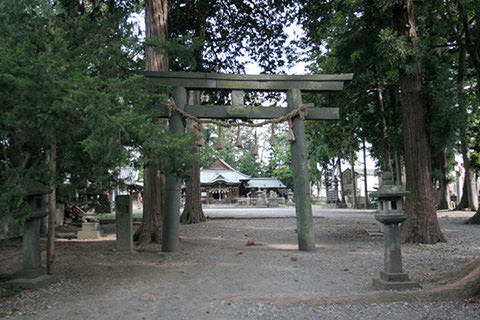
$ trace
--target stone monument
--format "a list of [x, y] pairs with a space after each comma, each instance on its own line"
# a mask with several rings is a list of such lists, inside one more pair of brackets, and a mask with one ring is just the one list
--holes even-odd
[[100, 238], [101, 234], [100, 233], [100, 226], [98, 217], [95, 214], [95, 209], [90, 209], [92, 210], [88, 210], [84, 217], [82, 217], [82, 228], [81, 230], [77, 232], [77, 238], [80, 239], [96, 239]]
[[116, 203], [116, 249], [117, 253], [134, 253], [133, 238], [133, 227], [132, 204], [131, 197], [128, 195], [121, 195], [117, 196]]
[[48, 215], [48, 200], [49, 188], [35, 181], [28, 181], [26, 184], [27, 195], [26, 199], [32, 209], [32, 213], [25, 222], [24, 226], [23, 243], [23, 269], [7, 276], [9, 280], [7, 283], [25, 288], [35, 288], [44, 286], [52, 283], [55, 279], [52, 275], [48, 275], [45, 268], [42, 267], [41, 262], [40, 233], [41, 222], [44, 217]]

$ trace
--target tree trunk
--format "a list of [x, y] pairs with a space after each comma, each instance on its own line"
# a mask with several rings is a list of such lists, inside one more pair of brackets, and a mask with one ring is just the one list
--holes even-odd
[[[410, 193], [406, 200], [406, 209], [407, 219], [402, 223], [401, 236], [404, 242], [436, 243], [440, 241], [446, 241], [440, 229], [437, 218], [433, 198], [433, 192], [431, 168], [431, 149], [426, 127], [426, 107], [422, 100], [421, 93], [422, 84], [420, 63], [418, 55], [409, 55], [406, 64], [411, 67], [408, 73], [404, 68], [400, 67], [400, 86], [401, 94], [400, 98], [403, 114], [404, 141], [406, 174], [406, 188]], [[417, 39], [413, 0], [407, 0], [402, 4], [393, 6], [393, 18], [395, 27], [399, 36], [405, 37], [413, 48]]]
[[468, 148], [468, 142], [462, 139], [460, 148], [462, 153], [463, 163], [465, 174], [462, 197], [459, 205], [457, 209], [468, 209], [474, 211], [478, 208], [478, 198], [476, 190], [476, 184], [473, 178], [473, 174], [470, 163], [470, 156]]
[[394, 155], [395, 159], [395, 183], [399, 185], [404, 185], [405, 179], [403, 179], [404, 168], [403, 167], [400, 155], [398, 151], [395, 151]]
[[354, 153], [352, 149], [351, 156], [351, 166], [352, 184], [352, 204], [352, 208], [357, 209], [358, 207], [357, 200], [356, 187], [357, 189], [356, 182], [356, 174], [354, 168]]
[[343, 175], [341, 164], [341, 159], [339, 158], [337, 162], [338, 167], [339, 171], [340, 182], [341, 198], [340, 200], [342, 205], [345, 206], [346, 203], [345, 198], [344, 184]]
[[[186, 192], [185, 205], [179, 221], [184, 224], [192, 224], [206, 221], [202, 208], [201, 197], [200, 172], [200, 165], [199, 160], [195, 160], [192, 166], [190, 178], [186, 185]], [[202, 135], [202, 128], [200, 124], [197, 124], [191, 121], [187, 121], [187, 132], [194, 135]], [[200, 92], [196, 91], [189, 91], [189, 104], [200, 104]], [[192, 154], [196, 154], [200, 151], [200, 147], [195, 144], [192, 148]]]
[[49, 185], [50, 193], [48, 207], [49, 207], [48, 224], [47, 249], [47, 260], [46, 264], [47, 268], [47, 273], [52, 275], [53, 271], [53, 264], [55, 256], [55, 235], [56, 213], [56, 175], [57, 147], [56, 138], [54, 134], [50, 134], [50, 152], [49, 167], [50, 175]]
[[[138, 244], [143, 246], [151, 242], [159, 243], [162, 238], [163, 198], [165, 178], [160, 171], [161, 167], [159, 159], [150, 159], [146, 154], [147, 163], [144, 168], [144, 192], [143, 197], [144, 201], [143, 218], [142, 224], [135, 234], [134, 237]], [[145, 14], [146, 36], [146, 40], [159, 39], [163, 42], [166, 42], [168, 33], [167, 32], [168, 0], [146, 0], [145, 5]], [[146, 62], [146, 71], [168, 71], [168, 58], [166, 54], [161, 52], [152, 46], [147, 46], [145, 50]]]
[[[180, 218], [180, 222], [184, 224], [192, 224], [206, 221], [202, 208], [201, 197], [200, 172], [200, 162], [196, 159], [192, 165], [190, 180], [186, 183], [186, 194], [184, 210]], [[198, 18], [199, 23], [195, 31], [199, 39], [204, 43], [206, 39], [206, 24], [207, 14], [204, 6], [197, 4], [195, 8], [195, 14]], [[203, 62], [203, 46], [200, 46], [195, 53], [196, 65], [193, 71], [201, 71]], [[187, 131], [192, 134], [197, 135], [202, 135], [202, 128], [201, 124], [195, 124], [187, 121]], [[189, 94], [189, 104], [199, 105], [201, 101], [200, 96], [200, 91], [191, 91]], [[200, 147], [195, 144], [192, 148], [192, 154], [196, 154], [200, 151]]]
[[[480, 80], [480, 45], [478, 40], [479, 36], [478, 34], [479, 16], [478, 5], [473, 16], [470, 20], [465, 11], [462, 1], [456, 1], [456, 7], [458, 11], [463, 28], [465, 44], [464, 47], [469, 53], [469, 57], [472, 65], [476, 71], [478, 80]], [[474, 30], [470, 30], [469, 25], [473, 26]], [[475, 25], [478, 28], [475, 31]]]
[[[460, 149], [462, 154], [464, 170], [465, 170], [465, 178], [463, 188], [462, 196], [457, 209], [465, 209], [476, 210], [478, 206], [478, 200], [476, 194], [476, 183], [475, 188], [472, 184], [469, 149], [469, 144], [467, 134], [465, 128], [467, 125], [467, 109], [465, 100], [464, 85], [465, 69], [466, 51], [466, 47], [463, 42], [464, 40], [462, 35], [458, 36], [459, 46], [459, 53], [457, 85], [457, 100], [464, 118], [464, 124], [460, 130], [460, 138], [461, 142]], [[459, 8], [461, 11], [463, 7], [459, 4]]]
[[468, 224], [472, 224], [479, 225], [480, 223], [480, 207], [473, 216], [468, 219], [465, 223]]
[[364, 189], [365, 205], [365, 209], [368, 209], [369, 207], [368, 191], [367, 176], [366, 154], [366, 152], [365, 140], [364, 138], [362, 142], [363, 144], [363, 160], [364, 178]]
[[143, 203], [143, 218], [142, 223], [133, 236], [139, 246], [143, 246], [149, 243], [160, 243], [162, 238], [162, 225], [164, 202], [165, 179], [164, 175], [162, 175], [158, 164], [149, 164], [144, 167], [144, 180]]
[[444, 148], [441, 152], [440, 157], [441, 155], [441, 172], [442, 174], [440, 180], [440, 200], [438, 208], [441, 209], [449, 209], [449, 200], [448, 179], [448, 165], [447, 150]]
[[[377, 77], [376, 82], [377, 99], [381, 118], [382, 122], [382, 134], [381, 141], [382, 147], [383, 167], [384, 169], [393, 173], [393, 167], [390, 146], [388, 142], [388, 127], [385, 115], [384, 101], [383, 92], [380, 81]], [[377, 76], [377, 71], [376, 66], [374, 70]]]

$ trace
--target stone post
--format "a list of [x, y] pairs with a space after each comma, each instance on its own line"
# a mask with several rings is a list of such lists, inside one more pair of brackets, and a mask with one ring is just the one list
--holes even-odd
[[127, 195], [122, 195], [118, 196], [117, 195], [116, 204], [116, 249], [118, 253], [130, 253], [134, 252], [133, 239], [133, 224], [132, 205], [131, 196]]
[[[173, 252], [178, 251], [179, 243], [179, 235], [181, 190], [181, 181], [179, 177], [171, 173], [166, 176], [166, 197], [164, 219], [163, 223], [162, 246], [162, 251], [167, 252]], [[169, 122], [170, 131], [175, 134], [180, 136], [184, 135], [185, 128], [184, 125], [183, 118], [178, 112], [173, 112]], [[185, 88], [181, 87], [175, 87], [173, 94], [177, 108], [183, 109], [187, 103], [187, 93]]]
[[64, 216], [65, 204], [61, 203], [57, 203], [56, 206], [56, 225], [60, 225], [60, 226], [64, 224]]
[[[295, 141], [291, 142], [292, 168], [294, 188], [294, 197], [295, 201], [298, 241], [299, 249], [305, 251], [315, 250], [315, 245], [313, 227], [312, 209], [311, 204], [309, 178], [307, 157], [304, 120], [296, 116], [293, 120], [293, 132], [295, 136]], [[287, 93], [288, 111], [292, 111], [302, 104], [301, 90], [297, 89], [290, 89]]]
[[[23, 270], [27, 273], [41, 268], [41, 260], [40, 237], [40, 229], [42, 218], [38, 218], [34, 217], [27, 220], [24, 225], [23, 246]], [[42, 270], [41, 273], [45, 273]]]
[[42, 190], [43, 187], [38, 190], [31, 191], [27, 198], [33, 212], [31, 216], [24, 222], [23, 249], [23, 269], [6, 276], [7, 279], [11, 279], [7, 283], [25, 288], [36, 288], [48, 285], [55, 280], [54, 276], [46, 274], [45, 268], [42, 268], [41, 261], [40, 231], [42, 220], [48, 213], [47, 203], [44, 199], [48, 199], [48, 189]]

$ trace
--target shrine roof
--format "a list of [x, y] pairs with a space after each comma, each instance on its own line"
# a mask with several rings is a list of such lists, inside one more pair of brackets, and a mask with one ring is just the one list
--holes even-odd
[[249, 188], [264, 188], [268, 189], [270, 188], [275, 189], [279, 189], [286, 188], [286, 186], [279, 180], [275, 178], [251, 178], [247, 183], [246, 187]]
[[229, 184], [240, 184], [242, 180], [247, 180], [251, 177], [236, 170], [229, 165], [222, 159], [217, 159], [212, 165], [207, 168], [201, 170], [200, 175], [200, 184], [212, 184], [218, 181], [223, 181]]

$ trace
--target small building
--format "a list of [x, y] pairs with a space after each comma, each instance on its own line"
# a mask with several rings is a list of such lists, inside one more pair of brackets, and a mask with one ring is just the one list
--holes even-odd
[[275, 178], [253, 178], [236, 170], [222, 159], [217, 159], [214, 163], [207, 168], [200, 169], [200, 178], [202, 202], [206, 204], [230, 204], [237, 203], [242, 198], [253, 197], [257, 197], [259, 192], [265, 192], [267, 195], [273, 192], [277, 195], [282, 195], [287, 192], [285, 185], [279, 180]]
[[113, 212], [115, 209], [115, 201], [117, 195], [132, 195], [132, 207], [134, 211], [143, 211], [143, 201], [142, 194], [144, 185], [143, 181], [140, 177], [140, 171], [135, 168], [131, 167], [123, 167], [119, 169], [117, 178], [118, 184], [115, 189], [111, 190], [108, 196], [110, 200]]
[[262, 177], [258, 178], [251, 178], [244, 182], [244, 188], [248, 193], [259, 192], [266, 192], [266, 194], [271, 194], [269, 193], [275, 192], [279, 196], [285, 196], [287, 192], [286, 186], [279, 180], [275, 178], [267, 178]]
[[214, 163], [207, 168], [202, 168], [200, 172], [200, 180], [202, 200], [205, 204], [226, 203], [228, 204], [235, 203], [240, 196], [240, 189], [242, 181], [250, 179], [250, 176], [244, 174], [236, 170], [229, 165], [222, 159], [217, 159]]
[[[355, 168], [355, 174], [357, 202], [358, 206], [362, 207], [364, 203], [365, 189], [365, 179], [364, 172], [363, 168]], [[349, 167], [348, 169], [344, 170], [343, 173], [344, 190], [346, 199], [349, 205], [351, 205], [353, 201], [353, 182], [351, 170]], [[379, 179], [378, 174], [376, 169], [367, 169], [367, 190], [368, 194], [377, 190], [379, 185]]]

